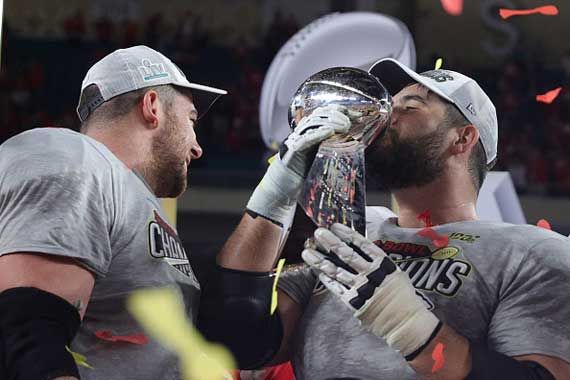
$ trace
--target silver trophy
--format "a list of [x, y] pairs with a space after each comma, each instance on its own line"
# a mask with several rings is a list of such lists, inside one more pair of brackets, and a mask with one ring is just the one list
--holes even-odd
[[365, 235], [365, 180], [364, 149], [388, 127], [392, 109], [392, 100], [389, 93], [376, 77], [360, 69], [339, 67], [322, 70], [308, 78], [295, 93], [289, 109], [289, 123], [293, 130], [302, 118], [311, 114], [316, 108], [329, 105], [335, 105], [348, 116], [352, 124], [350, 130], [345, 134], [333, 136], [320, 144], [314, 161], [310, 169], [299, 199], [299, 204], [316, 225], [326, 227], [338, 222], [344, 224]]

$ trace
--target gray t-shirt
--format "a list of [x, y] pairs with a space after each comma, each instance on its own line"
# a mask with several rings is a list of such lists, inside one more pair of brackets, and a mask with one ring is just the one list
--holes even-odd
[[[448, 248], [436, 249], [429, 239], [417, 235], [418, 229], [397, 227], [395, 218], [384, 219], [378, 209], [368, 207], [367, 212], [367, 236], [390, 255], [409, 276], [425, 304], [445, 323], [470, 340], [487, 343], [490, 348], [509, 356], [515, 356], [534, 353], [557, 357], [570, 362], [570, 241], [564, 236], [535, 226], [479, 221], [464, 221], [433, 227], [437, 233], [450, 235]], [[365, 331], [348, 307], [317, 282], [311, 271], [306, 269], [284, 273], [279, 287], [304, 308], [303, 316], [296, 328], [292, 359], [297, 379], [321, 380], [338, 377], [348, 377], [365, 380], [409, 380], [419, 378], [401, 355], [387, 346], [384, 340]]]
[[12, 138], [0, 146], [0, 256], [15, 252], [32, 252], [69, 257], [95, 274], [95, 285], [80, 330], [72, 343], [71, 349], [86, 356], [93, 369], [79, 368], [83, 380], [143, 379], [159, 379], [172, 380], [180, 378], [176, 356], [151, 339], [147, 345], [108, 342], [96, 338], [94, 332], [107, 329], [117, 336], [145, 333], [125, 309], [125, 301], [130, 293], [141, 288], [169, 286], [177, 290], [184, 297], [189, 318], [194, 320], [198, 310], [200, 288], [175, 229], [167, 223], [158, 200], [139, 176], [127, 167], [102, 144], [84, 135], [65, 129], [50, 128], [27, 131]]

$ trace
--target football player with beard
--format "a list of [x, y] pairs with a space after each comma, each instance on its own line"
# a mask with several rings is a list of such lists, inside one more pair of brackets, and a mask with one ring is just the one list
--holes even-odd
[[[367, 149], [367, 173], [371, 180], [392, 193], [398, 204], [398, 216], [383, 208], [367, 209], [367, 239], [341, 224], [315, 230], [313, 242], [301, 254], [308, 267], [286, 272], [279, 281], [279, 305], [276, 314], [268, 313], [272, 279], [271, 270], [278, 256], [284, 228], [294, 213], [296, 197], [312, 158], [303, 142], [309, 132], [335, 120], [344, 124], [336, 110], [321, 109], [321, 121], [302, 121], [284, 143], [286, 148], [275, 160], [248, 203], [247, 214], [218, 257], [219, 280], [207, 300], [218, 300], [204, 307], [202, 321], [208, 336], [231, 346], [243, 368], [255, 368], [291, 358], [297, 379], [379, 379], [409, 380], [422, 378], [486, 380], [491, 379], [570, 379], [570, 291], [570, 246], [564, 236], [535, 226], [479, 221], [475, 205], [483, 179], [496, 160], [498, 136], [496, 110], [490, 99], [473, 79], [451, 70], [434, 70], [419, 74], [392, 59], [383, 59], [370, 68], [394, 97], [393, 115], [386, 133]], [[417, 218], [428, 209], [430, 221]], [[214, 317], [226, 314], [226, 319]]]
[[[177, 379], [181, 377], [176, 354], [152, 339], [137, 345], [98, 339], [97, 331], [109, 331], [118, 335], [140, 334], [142, 329], [126, 309], [126, 300], [134, 290], [151, 287], [171, 287], [185, 298], [189, 319], [197, 315], [200, 296], [200, 287], [175, 228], [169, 225], [157, 197], [178, 197], [186, 190], [189, 164], [203, 155], [195, 131], [198, 114], [194, 99], [198, 91], [221, 95], [227, 91], [190, 82], [169, 58], [146, 46], [135, 46], [114, 51], [94, 64], [84, 79], [77, 111], [82, 124], [80, 132], [62, 128], [35, 128], [13, 137], [0, 146], [0, 379], [43, 379]], [[91, 368], [77, 366], [70, 350], [87, 355]]]

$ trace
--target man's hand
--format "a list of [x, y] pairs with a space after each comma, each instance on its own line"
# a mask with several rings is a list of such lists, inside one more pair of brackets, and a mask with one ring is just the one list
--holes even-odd
[[279, 153], [279, 157], [286, 166], [300, 176], [305, 177], [314, 158], [316, 152], [314, 149], [320, 143], [336, 133], [343, 133], [347, 132], [351, 125], [350, 119], [346, 116], [345, 112], [348, 112], [345, 106], [334, 105], [330, 105], [322, 107], [316, 108], [309, 116], [302, 118], [295, 129], [290, 133], [281, 146]]
[[255, 190], [248, 203], [247, 209], [272, 221], [282, 226], [286, 226], [290, 223], [294, 213], [296, 201], [301, 189], [302, 184], [316, 152], [315, 148], [319, 143], [337, 133], [347, 132], [351, 125], [350, 120], [343, 112], [343, 107], [330, 105], [315, 110], [308, 116], [300, 120], [297, 126], [284, 142], [279, 153], [272, 162], [262, 180]]
[[316, 249], [308, 248], [302, 252], [303, 260], [319, 273], [319, 278], [327, 288], [347, 305], [354, 310], [354, 315], [361, 321], [363, 326], [376, 335], [386, 340], [388, 344], [409, 360], [413, 359], [429, 342], [441, 325], [437, 317], [426, 308], [421, 300], [416, 295], [415, 289], [411, 283], [407, 274], [401, 271], [381, 249], [358, 233], [341, 224], [334, 224], [330, 230], [322, 228], [317, 229], [314, 234]]

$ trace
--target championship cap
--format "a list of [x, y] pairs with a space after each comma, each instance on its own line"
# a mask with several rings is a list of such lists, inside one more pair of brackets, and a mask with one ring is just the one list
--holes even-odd
[[119, 49], [109, 54], [93, 65], [87, 73], [82, 83], [80, 98], [86, 88], [93, 84], [97, 85], [101, 96], [86, 104], [78, 105], [77, 110], [79, 118], [82, 122], [98, 107], [103, 103], [119, 95], [147, 87], [170, 84], [224, 96], [228, 91], [212, 87], [190, 82], [178, 66], [165, 56], [159, 52], [143, 45], [123, 49]]
[[486, 155], [486, 164], [491, 163], [497, 157], [498, 125], [495, 107], [490, 99], [475, 80], [460, 73], [449, 70], [431, 70], [419, 74], [392, 58], [384, 58], [372, 65], [369, 72], [377, 77], [393, 96], [406, 86], [415, 82], [420, 83], [444, 99], [454, 104], [467, 119], [472, 124], [478, 129], [482, 145]]

